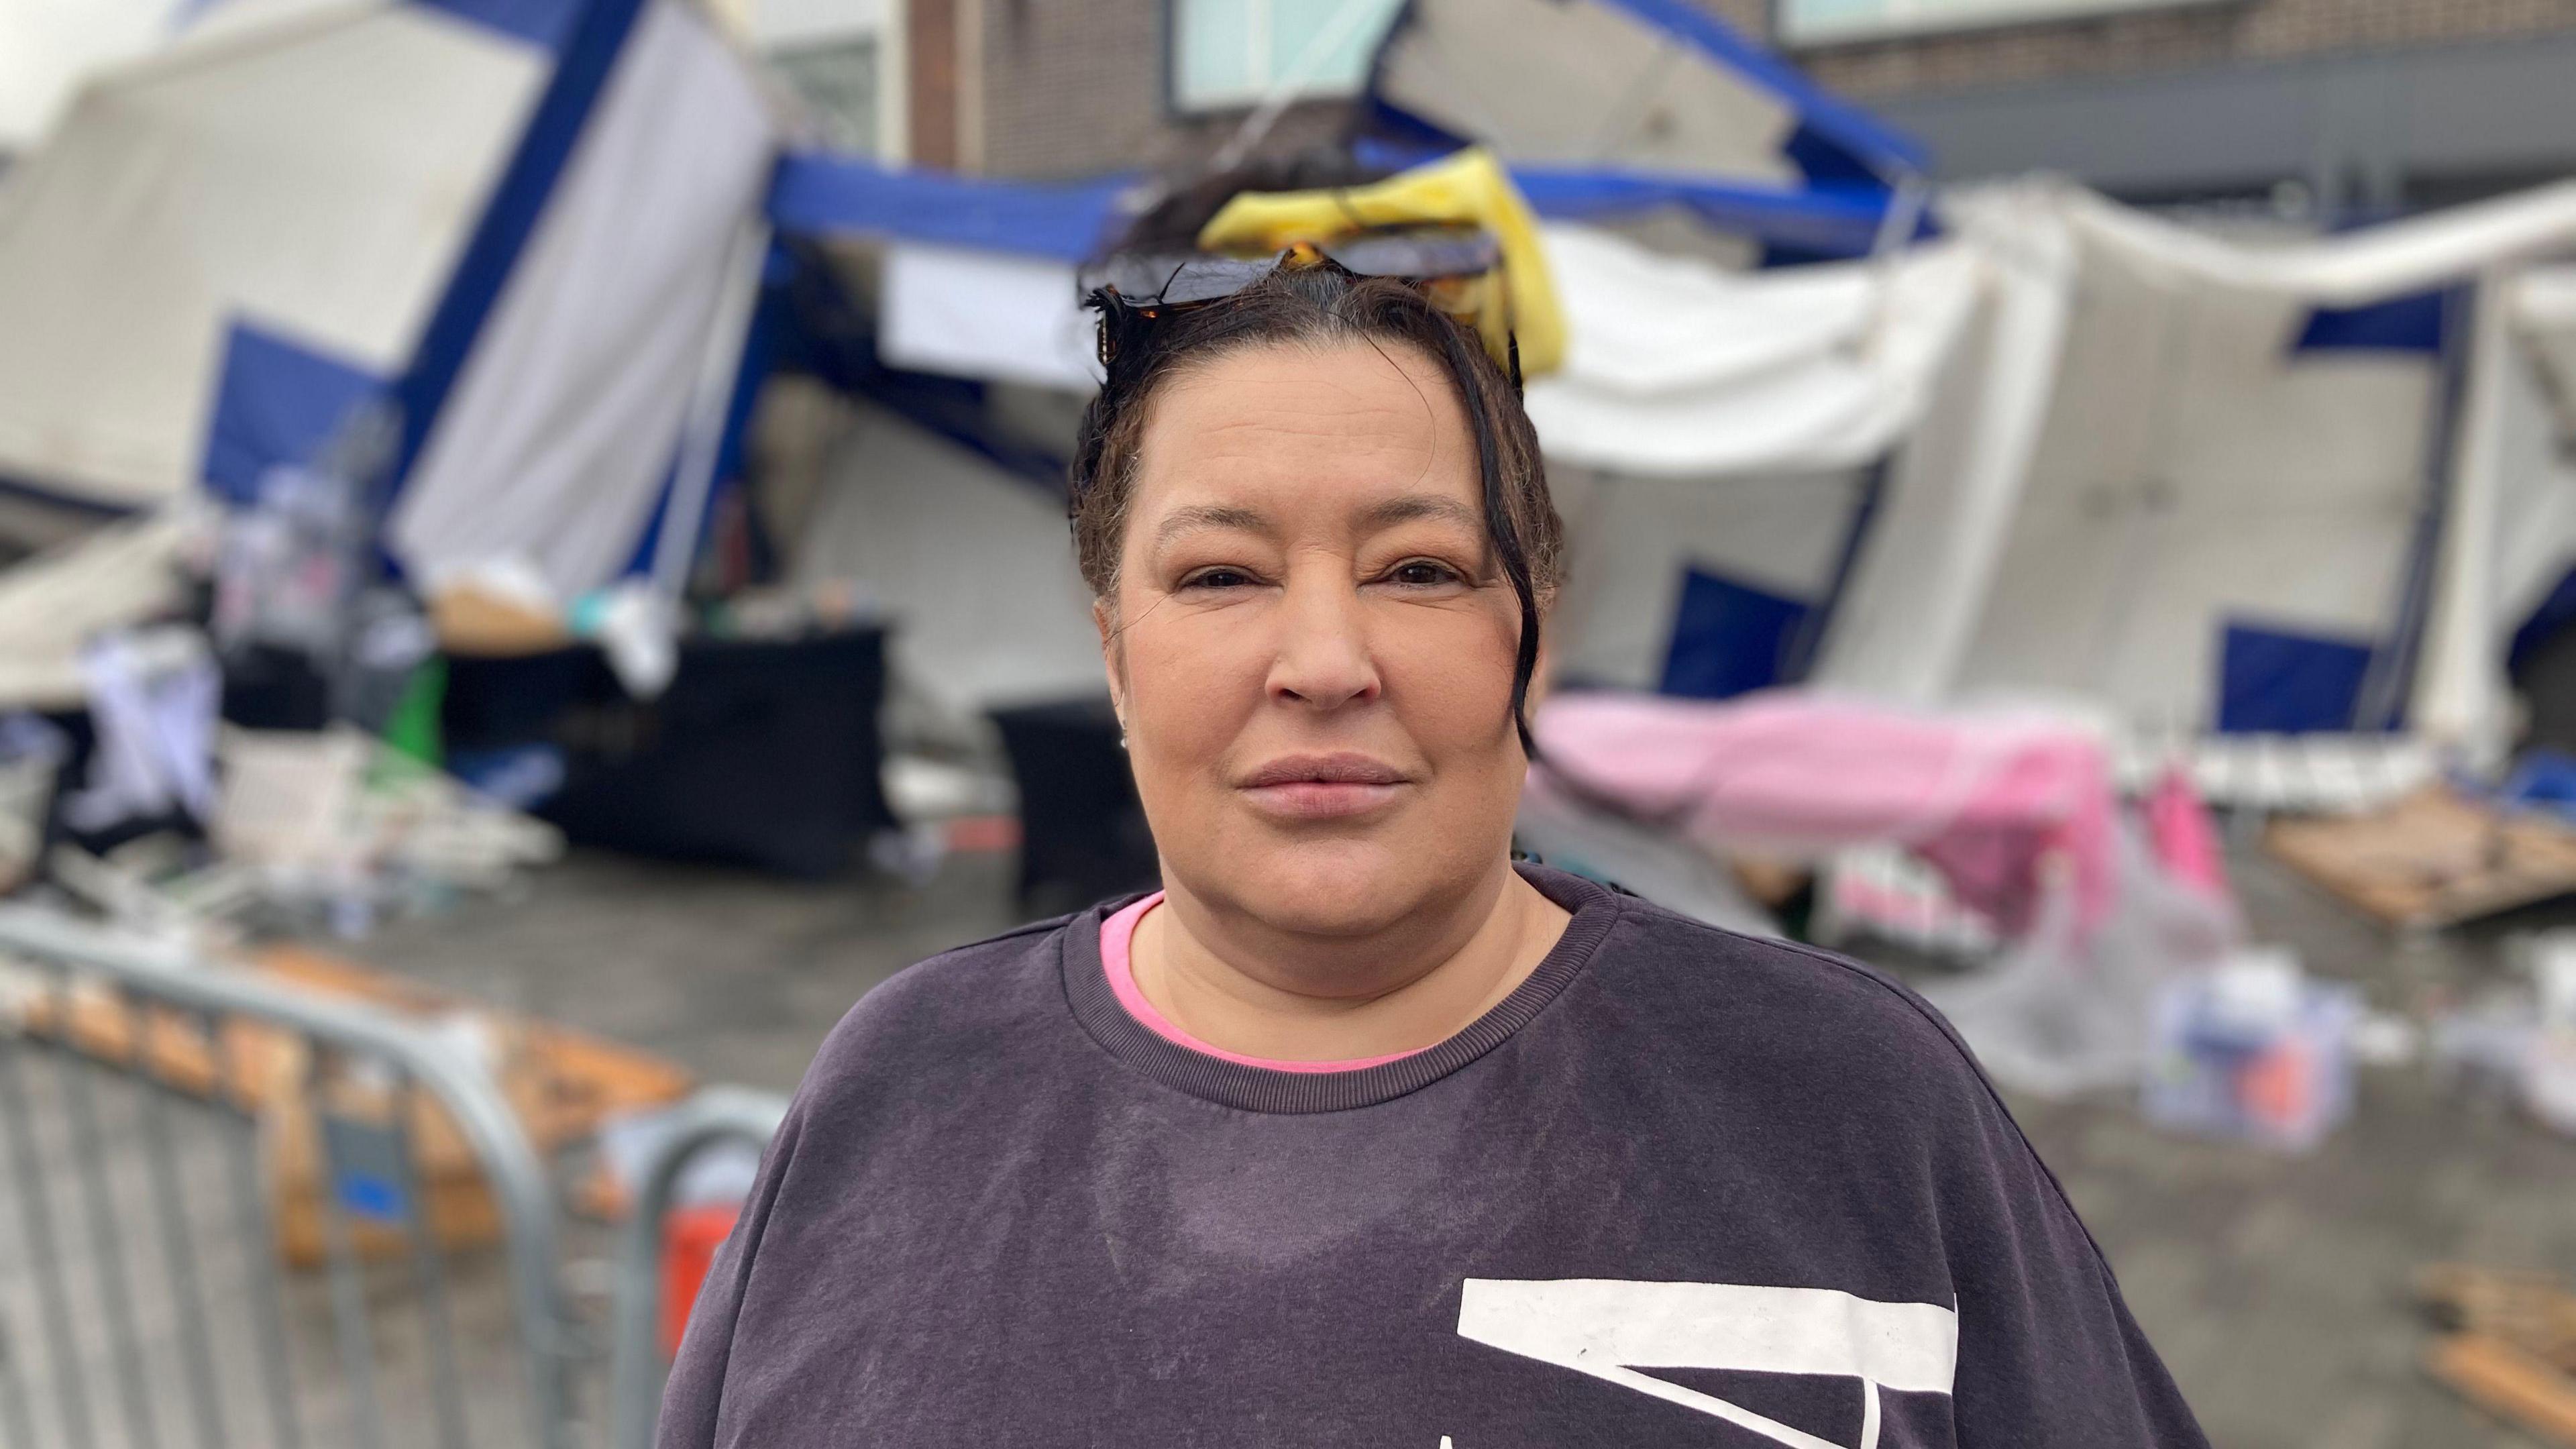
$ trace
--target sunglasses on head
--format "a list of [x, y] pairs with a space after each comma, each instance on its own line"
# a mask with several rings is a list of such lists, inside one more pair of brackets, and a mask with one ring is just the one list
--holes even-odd
[[1329, 262], [1352, 275], [1424, 282], [1484, 275], [1500, 264], [1500, 245], [1490, 234], [1471, 228], [1417, 227], [1360, 232], [1323, 243], [1301, 243], [1275, 254], [1254, 257], [1201, 253], [1121, 253], [1084, 267], [1077, 278], [1082, 296], [1097, 303], [1141, 311], [1159, 311], [1215, 301], [1239, 293], [1284, 267]]
[[[1499, 279], [1503, 251], [1494, 235], [1473, 227], [1412, 226], [1357, 231], [1326, 242], [1301, 242], [1272, 255], [1248, 256], [1208, 253], [1126, 252], [1089, 264], [1078, 273], [1078, 289], [1086, 304], [1100, 309], [1099, 359], [1104, 368], [1115, 368], [1122, 350], [1118, 339], [1163, 318], [1235, 296], [1282, 269], [1327, 266], [1356, 277], [1392, 279], [1417, 287], [1442, 309], [1468, 320], [1502, 300]], [[1509, 362], [1518, 385], [1516, 339]]]

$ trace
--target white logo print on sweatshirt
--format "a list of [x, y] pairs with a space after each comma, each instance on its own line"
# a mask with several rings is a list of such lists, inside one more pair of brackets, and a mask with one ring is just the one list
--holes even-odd
[[1470, 1340], [1586, 1374], [1728, 1421], [1793, 1449], [1848, 1449], [1737, 1405], [1638, 1371], [1647, 1368], [1681, 1368], [1849, 1377], [1861, 1381], [1864, 1421], [1857, 1449], [1876, 1449], [1880, 1430], [1879, 1390], [1951, 1393], [1958, 1350], [1955, 1311], [1932, 1304], [1880, 1302], [1829, 1289], [1590, 1279], [1528, 1281], [1465, 1279], [1457, 1333]]

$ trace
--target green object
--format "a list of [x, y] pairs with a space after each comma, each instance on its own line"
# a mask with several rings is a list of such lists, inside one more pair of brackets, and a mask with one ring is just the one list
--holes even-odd
[[396, 707], [386, 722], [383, 734], [387, 747], [434, 769], [442, 767], [444, 754], [440, 719], [449, 669], [443, 655], [432, 654], [414, 670]]

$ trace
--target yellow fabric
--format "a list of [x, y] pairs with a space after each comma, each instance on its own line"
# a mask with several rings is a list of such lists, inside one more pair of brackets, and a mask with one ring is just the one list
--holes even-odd
[[1492, 154], [1482, 148], [1471, 148], [1363, 187], [1276, 193], [1245, 193], [1235, 196], [1202, 228], [1197, 244], [1209, 251], [1281, 251], [1300, 243], [1325, 243], [1363, 228], [1434, 224], [1479, 226], [1496, 238], [1502, 254], [1501, 277], [1472, 281], [1453, 308], [1472, 317], [1489, 351], [1499, 362], [1505, 358], [1511, 334], [1517, 331], [1522, 374], [1533, 377], [1552, 371], [1562, 360], [1566, 334], [1533, 213]]

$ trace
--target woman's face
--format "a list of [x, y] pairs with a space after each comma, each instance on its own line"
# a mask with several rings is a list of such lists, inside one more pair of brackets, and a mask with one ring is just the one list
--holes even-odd
[[1117, 590], [1099, 609], [1107, 663], [1143, 804], [1171, 884], [1215, 911], [1239, 911], [1274, 929], [1305, 934], [1370, 935], [1425, 905], [1465, 898], [1500, 870], [1525, 769], [1509, 710], [1519, 623], [1517, 598], [1490, 556], [1470, 425], [1448, 377], [1413, 348], [1265, 346], [1230, 354], [1168, 380], [1150, 405], [1123, 541]]

